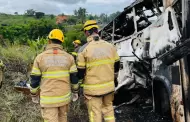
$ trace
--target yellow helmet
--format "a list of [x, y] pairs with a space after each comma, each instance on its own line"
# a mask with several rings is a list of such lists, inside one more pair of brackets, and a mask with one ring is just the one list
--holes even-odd
[[58, 29], [54, 29], [49, 33], [48, 38], [51, 39], [56, 39], [62, 42], [64, 42], [64, 36], [62, 31]]
[[98, 27], [97, 22], [94, 20], [89, 20], [87, 21], [86, 21], [83, 27], [83, 29], [84, 31], [89, 30], [93, 28], [97, 28], [98, 30], [99, 26]]
[[81, 41], [80, 40], [76, 40], [72, 42], [76, 44], [81, 44]]

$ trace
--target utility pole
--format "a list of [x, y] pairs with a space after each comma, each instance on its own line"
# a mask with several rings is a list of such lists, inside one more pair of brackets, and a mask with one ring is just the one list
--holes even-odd
[[[190, 104], [189, 106], [190, 102], [190, 90], [189, 73], [189, 68], [190, 62], [188, 62], [188, 59], [190, 59], [190, 55], [187, 56], [180, 60], [180, 67], [182, 83], [182, 90], [183, 96], [184, 108], [185, 118], [185, 122], [190, 122]], [[182, 20], [183, 24], [182, 29], [183, 33], [182, 31], [182, 39], [185, 40], [189, 38], [190, 38], [190, 16], [189, 18], [190, 14], [190, 0], [181, 0], [182, 4]]]

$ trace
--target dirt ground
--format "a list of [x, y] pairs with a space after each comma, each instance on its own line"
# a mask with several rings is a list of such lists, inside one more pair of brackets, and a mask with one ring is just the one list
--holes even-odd
[[[172, 120], [167, 117], [163, 117], [158, 114], [153, 112], [152, 109], [151, 105], [149, 105], [142, 103], [143, 104], [135, 103], [137, 104], [125, 105], [124, 105], [115, 109], [116, 122], [172, 122]], [[71, 106], [72, 108], [69, 115], [69, 122], [89, 122], [88, 119], [88, 115], [85, 103], [84, 104], [82, 97], [79, 101], [79, 103], [72, 103]], [[80, 108], [73, 108], [73, 107], [78, 104], [80, 104]], [[79, 110], [81, 111], [78, 111]]]
[[141, 106], [137, 105], [126, 105], [124, 106], [123, 106], [115, 110], [115, 113], [117, 122], [171, 122], [173, 121], [166, 117], [161, 117], [161, 116], [153, 112], [152, 113], [152, 108], [150, 107]]

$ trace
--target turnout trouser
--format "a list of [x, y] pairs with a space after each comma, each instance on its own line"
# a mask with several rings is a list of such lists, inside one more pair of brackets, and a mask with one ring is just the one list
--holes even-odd
[[113, 106], [112, 102], [114, 98], [114, 93], [113, 93], [100, 97], [94, 97], [86, 95], [85, 95], [87, 107], [88, 108], [89, 118], [90, 122], [102, 122], [102, 116], [105, 122], [115, 122], [115, 118], [114, 113]]
[[59, 107], [43, 107], [41, 110], [42, 116], [44, 120], [44, 122], [67, 122], [67, 118], [68, 108], [70, 106], [66, 105], [65, 106]]

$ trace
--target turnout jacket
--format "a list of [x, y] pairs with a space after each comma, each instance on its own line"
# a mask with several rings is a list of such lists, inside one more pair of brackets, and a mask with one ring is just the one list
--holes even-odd
[[72, 56], [63, 50], [62, 46], [57, 44], [50, 44], [46, 47], [45, 51], [38, 55], [35, 59], [32, 70], [31, 75], [31, 82], [30, 86], [32, 87], [31, 92], [33, 94], [35, 94], [40, 88], [40, 103], [42, 107], [59, 107], [65, 105], [69, 103], [71, 98], [71, 86], [72, 84], [72, 89], [73, 91], [77, 91], [78, 87], [78, 80], [76, 76], [77, 70], [73, 56]]
[[107, 42], [103, 40], [97, 35], [94, 35], [87, 38], [88, 43], [81, 47], [78, 54], [77, 61], [77, 65], [79, 73], [79, 77], [80, 79], [84, 78], [84, 94], [94, 96], [99, 96], [103, 95], [108, 94], [114, 91], [115, 86], [114, 83], [114, 72], [116, 72], [120, 69], [118, 69], [119, 61], [119, 57], [114, 46]]

